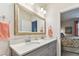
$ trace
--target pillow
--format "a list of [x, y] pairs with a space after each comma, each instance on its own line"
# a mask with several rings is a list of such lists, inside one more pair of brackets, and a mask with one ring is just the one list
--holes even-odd
[[78, 48], [79, 46], [79, 39], [73, 39], [74, 41], [73, 45], [74, 43], [73, 47]]

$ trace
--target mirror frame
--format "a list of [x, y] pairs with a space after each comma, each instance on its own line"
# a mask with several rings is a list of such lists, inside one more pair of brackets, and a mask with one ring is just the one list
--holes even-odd
[[[43, 33], [41, 32], [19, 32], [18, 29], [18, 8], [25, 8], [22, 6], [22, 7], [18, 4], [16, 2], [14, 5], [14, 35], [33, 35], [42, 34], [46, 34], [46, 21], [43, 17], [42, 20], [44, 20], [44, 27], [45, 31]], [[39, 15], [35, 14], [33, 14], [39, 17], [40, 19], [41, 17]], [[35, 12], [30, 11], [33, 13]], [[18, 7], [17, 8], [17, 6], [18, 6]]]

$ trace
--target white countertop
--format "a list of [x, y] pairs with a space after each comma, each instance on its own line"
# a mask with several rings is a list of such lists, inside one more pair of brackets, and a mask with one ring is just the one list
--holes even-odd
[[26, 54], [42, 46], [56, 40], [56, 38], [52, 38], [54, 39], [46, 39], [34, 40], [30, 42], [26, 42], [28, 43], [24, 42], [17, 44], [10, 45], [10, 46], [18, 55], [22, 55], [21, 56]]

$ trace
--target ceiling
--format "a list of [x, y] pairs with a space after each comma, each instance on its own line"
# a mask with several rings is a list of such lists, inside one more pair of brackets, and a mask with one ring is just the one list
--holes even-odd
[[46, 10], [48, 5], [50, 5], [51, 4], [53, 8], [54, 7], [56, 9], [60, 10], [62, 12], [74, 7], [75, 6], [79, 6], [79, 3], [31, 3], [33, 5], [41, 7], [45, 9]]

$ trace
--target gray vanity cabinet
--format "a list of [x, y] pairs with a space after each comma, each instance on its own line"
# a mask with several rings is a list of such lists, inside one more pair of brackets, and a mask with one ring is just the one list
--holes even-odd
[[49, 43], [49, 45], [48, 50], [49, 48], [48, 52], [48, 56], [56, 56], [57, 54], [57, 46], [55, 45], [57, 45], [56, 41]]
[[56, 56], [57, 54], [56, 50], [57, 52], [56, 46], [57, 48], [56, 43], [57, 45], [56, 41], [54, 41], [41, 47], [25, 55], [28, 56]]
[[[57, 52], [57, 47], [56, 49], [57, 45], [56, 47], [57, 41], [56, 40], [54, 41], [49, 43], [38, 48], [34, 50], [29, 52], [29, 53], [24, 54], [23, 56], [56, 56], [57, 54], [56, 50]], [[12, 55], [15, 56], [17, 55], [18, 56], [14, 51], [12, 51]]]
[[44, 45], [46, 46], [43, 46], [35, 50], [34, 50], [31, 52], [25, 55], [28, 56], [47, 56], [48, 54], [48, 45]]

